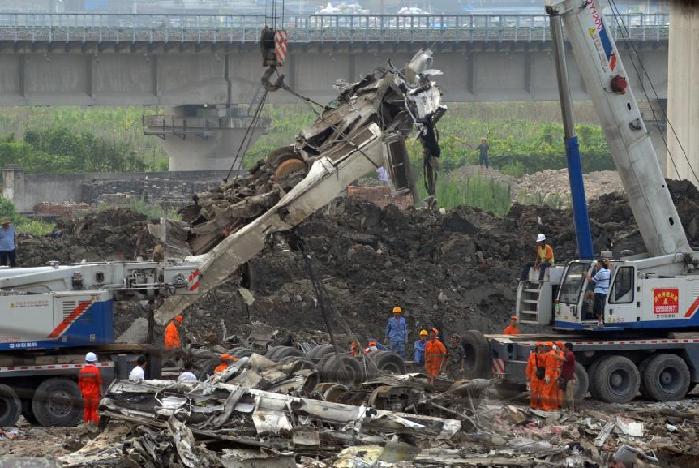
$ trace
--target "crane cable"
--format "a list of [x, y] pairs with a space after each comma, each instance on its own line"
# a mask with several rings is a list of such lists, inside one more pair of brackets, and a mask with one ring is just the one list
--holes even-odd
[[[679, 170], [670, 150], [663, 131], [658, 121], [655, 108], [644, 84], [644, 77], [646, 78], [655, 97], [655, 101], [661, 100], [659, 96], [652, 80], [643, 64], [640, 54], [631, 41], [630, 32], [628, 28], [621, 17], [621, 14], [614, 0], [609, 0], [613, 15], [617, 24], [626, 35], [626, 39], [624, 42], [625, 49], [633, 51], [633, 55], [630, 55], [632, 65], [639, 79], [640, 86], [649, 106], [662, 140], [665, 146], [674, 169], [677, 176], [679, 176]], [[699, 183], [699, 178], [692, 165], [674, 127], [667, 116], [667, 112], [661, 107], [659, 110], [663, 119], [667, 124], [679, 146], [682, 154], [695, 180]], [[635, 62], [638, 61], [638, 66]]]

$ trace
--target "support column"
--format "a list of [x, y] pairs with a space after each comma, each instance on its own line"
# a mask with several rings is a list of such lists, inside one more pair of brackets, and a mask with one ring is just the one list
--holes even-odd
[[9, 165], [2, 168], [2, 197], [8, 200], [14, 204], [17, 211], [24, 211], [26, 207], [23, 206], [24, 198], [24, 171], [22, 167], [15, 165]]
[[[699, 174], [699, 102], [699, 23], [699, 10], [688, 0], [672, 2], [671, 9], [668, 70], [668, 117], [677, 135], [677, 139], [669, 127], [667, 132], [668, 148], [667, 176], [671, 178], [690, 180], [699, 187], [699, 182], [693, 173]], [[674, 160], [677, 169], [671, 164], [670, 157]], [[685, 159], [682, 148], [687, 155]]]
[[[156, 135], [163, 139], [165, 149], [169, 156], [169, 171], [217, 170], [229, 170], [235, 163], [234, 170], [242, 169], [243, 156], [236, 162], [234, 161], [236, 153], [251, 121], [251, 117], [247, 115], [247, 105], [244, 110], [236, 106], [215, 106], [211, 107], [195, 105], [175, 107], [172, 115], [145, 116], [144, 121], [144, 134], [149, 135]], [[251, 145], [269, 127], [269, 121], [261, 118], [257, 125], [251, 132]]]

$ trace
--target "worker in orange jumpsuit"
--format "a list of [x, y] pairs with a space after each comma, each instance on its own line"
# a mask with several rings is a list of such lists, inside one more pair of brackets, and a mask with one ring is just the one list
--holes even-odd
[[432, 382], [440, 374], [446, 360], [447, 354], [447, 350], [444, 344], [439, 339], [439, 332], [437, 328], [432, 328], [430, 334], [430, 338], [425, 347], [425, 352], [424, 356], [425, 362], [425, 369]]
[[179, 330], [185, 318], [180, 314], [171, 320], [168, 324], [165, 329], [164, 338], [164, 346], [166, 350], [172, 350], [179, 349], [182, 347]]
[[99, 416], [97, 411], [101, 395], [102, 380], [100, 370], [96, 365], [97, 361], [96, 353], [88, 352], [85, 358], [86, 364], [80, 369], [78, 382], [83, 401], [84, 412], [83, 413], [83, 423], [99, 425]]
[[516, 316], [512, 316], [508, 325], [504, 330], [503, 333], [505, 335], [519, 335], [521, 332], [518, 324], [518, 320]]
[[558, 379], [560, 375], [560, 371], [561, 361], [559, 355], [552, 342], [547, 342], [546, 345], [550, 350], [545, 354], [545, 380], [542, 392], [542, 409], [546, 411], [556, 411], [560, 409], [559, 388]]
[[225, 353], [220, 355], [220, 363], [214, 370], [215, 373], [221, 373], [225, 371], [231, 364], [238, 361], [238, 358], [230, 354]]
[[352, 340], [349, 342], [350, 348], [350, 355], [354, 357], [360, 355], [360, 345], [358, 341], [356, 340]]
[[[537, 342], [534, 349], [530, 353], [526, 370], [526, 376], [528, 380], [530, 389], [530, 407], [533, 409], [541, 409], [541, 391], [544, 380], [538, 377], [545, 373], [545, 359], [543, 351], [543, 342]], [[541, 367], [541, 371], [536, 371]]]

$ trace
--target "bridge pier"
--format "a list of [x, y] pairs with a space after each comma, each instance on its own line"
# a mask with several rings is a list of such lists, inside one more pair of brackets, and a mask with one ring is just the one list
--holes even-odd
[[[253, 119], [236, 106], [213, 106], [186, 105], [174, 107], [172, 115], [156, 115], [144, 116], [144, 134], [155, 135], [163, 139], [165, 149], [169, 156], [169, 171], [217, 170], [242, 169], [242, 155], [236, 162], [235, 155]], [[268, 121], [259, 121], [257, 126], [253, 128], [249, 137], [252, 143], [267, 129]]]
[[689, 1], [671, 3], [671, 22], [669, 42], [668, 77], [668, 117], [677, 135], [668, 128], [668, 160], [667, 173], [670, 178], [687, 179], [699, 187], [699, 181], [696, 177], [699, 173], [699, 107], [699, 47], [699, 10]]

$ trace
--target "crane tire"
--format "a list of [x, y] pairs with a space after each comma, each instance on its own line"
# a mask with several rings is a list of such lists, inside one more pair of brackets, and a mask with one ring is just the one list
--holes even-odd
[[334, 353], [325, 356], [319, 364], [322, 380], [340, 383], [347, 385], [357, 384], [363, 382], [365, 378], [365, 373], [360, 363], [355, 359], [348, 355]]
[[9, 386], [4, 384], [0, 384], [0, 427], [14, 426], [22, 412], [22, 407], [21, 402], [15, 391]]
[[406, 371], [405, 361], [395, 352], [383, 350], [372, 353], [369, 353], [369, 357], [374, 363], [376, 367], [379, 371], [391, 374], [403, 375]]
[[639, 391], [641, 377], [638, 369], [634, 363], [629, 358], [619, 355], [611, 355], [602, 359], [595, 369], [595, 373], [592, 377], [593, 386], [600, 400], [610, 403], [626, 403], [634, 399], [637, 395]]
[[65, 378], [51, 378], [43, 381], [37, 388], [32, 401], [32, 410], [37, 420], [41, 425], [46, 427], [53, 426], [76, 426], [82, 418], [83, 403], [81, 394], [78, 386], [75, 381]]
[[642, 376], [644, 391], [653, 399], [659, 401], [674, 401], [683, 399], [686, 395], [689, 389], [691, 378], [687, 364], [681, 357], [675, 354], [666, 353], [654, 355], [644, 367]]
[[582, 364], [576, 362], [575, 367], [575, 380], [576, 378], [574, 393], [574, 401], [578, 403], [584, 400], [589, 392], [590, 386], [590, 380], [587, 372]]
[[481, 332], [476, 330], [469, 330], [463, 334], [461, 341], [461, 345], [464, 351], [464, 375], [466, 379], [483, 378], [489, 378], [491, 373], [490, 369], [491, 361], [490, 348], [488, 342]]

